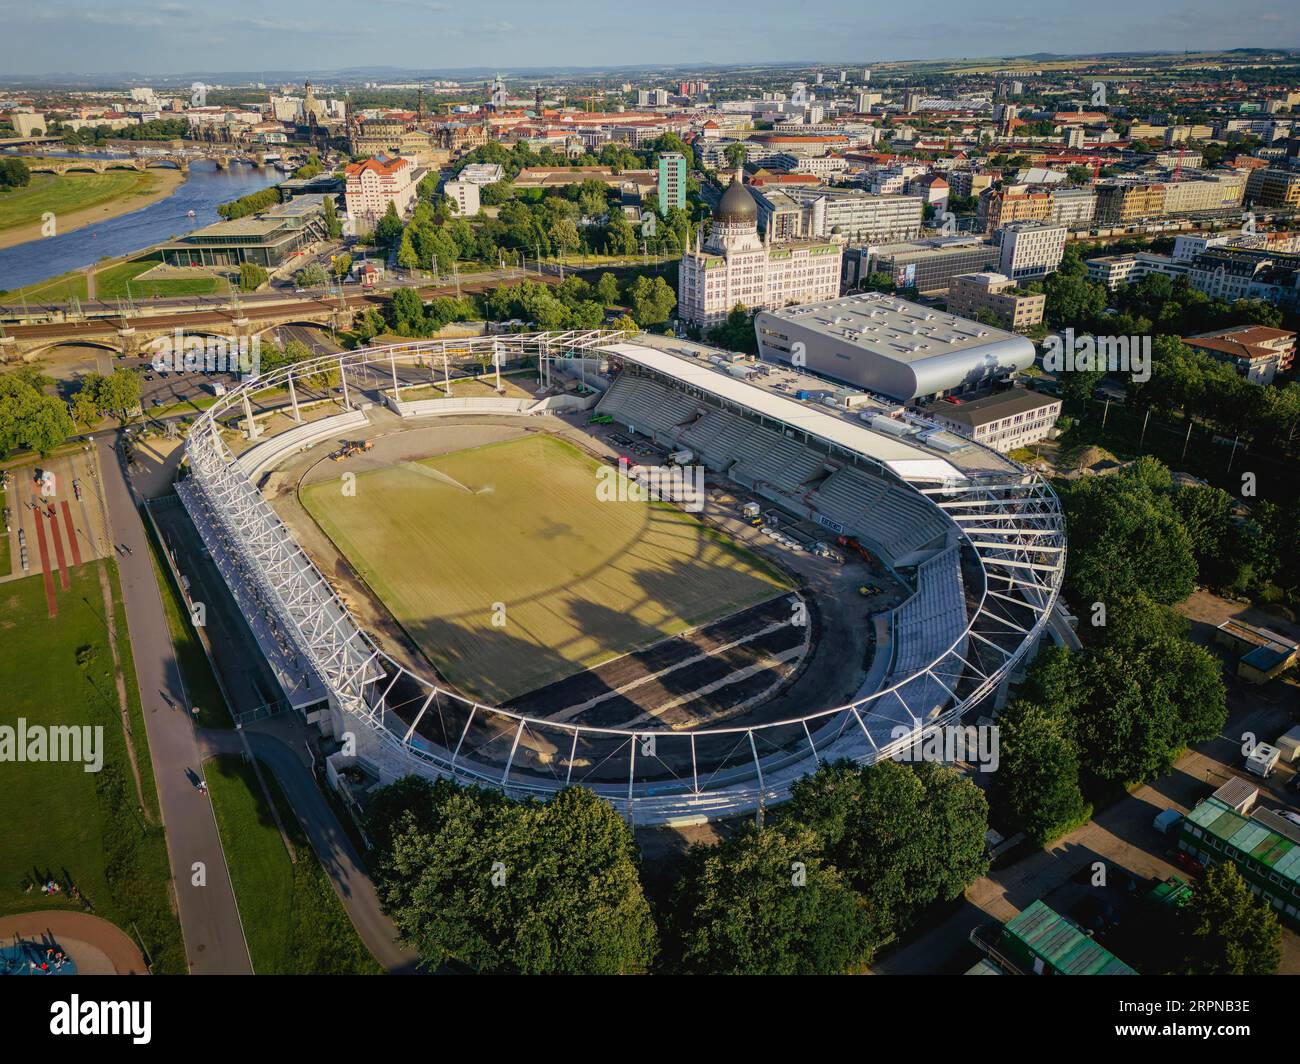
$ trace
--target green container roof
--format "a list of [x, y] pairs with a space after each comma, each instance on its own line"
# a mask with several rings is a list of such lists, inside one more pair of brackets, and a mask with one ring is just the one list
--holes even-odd
[[1222, 841], [1225, 846], [1258, 863], [1285, 880], [1293, 887], [1300, 883], [1300, 846], [1279, 832], [1272, 830], [1258, 820], [1240, 815], [1218, 799], [1211, 797], [1202, 802], [1189, 813], [1184, 824], [1184, 833], [1190, 833], [1192, 826]]
[[1039, 899], [1004, 926], [1004, 934], [1019, 942], [1030, 954], [1040, 958], [1058, 974], [1073, 975], [1136, 975], [1135, 971], [1082, 932], [1078, 927], [1057, 913]]

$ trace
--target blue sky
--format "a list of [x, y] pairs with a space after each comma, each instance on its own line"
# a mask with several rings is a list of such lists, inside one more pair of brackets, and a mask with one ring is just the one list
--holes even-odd
[[1135, 49], [1300, 46], [1300, 16], [1293, 0], [1043, 0], [1037, 4], [1004, 0], [930, 0], [926, 4], [872, 3], [868, 0], [820, 0], [805, 4], [764, 0], [652, 0], [634, 5], [611, 0], [496, 0], [490, 4], [447, 0], [161, 0], [0, 0], [0, 75], [133, 70], [143, 73], [324, 69], [385, 65], [428, 69], [470, 67], [610, 66], [636, 64], [814, 61], [857, 66], [872, 60]]

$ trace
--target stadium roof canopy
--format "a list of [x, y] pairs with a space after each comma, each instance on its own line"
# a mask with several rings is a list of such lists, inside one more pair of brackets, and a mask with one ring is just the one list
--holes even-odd
[[820, 407], [774, 394], [717, 369], [711, 364], [691, 361], [656, 349], [632, 343], [615, 343], [601, 348], [627, 361], [667, 376], [715, 397], [785, 424], [828, 443], [873, 458], [907, 481], [965, 480], [967, 476], [954, 465], [925, 449], [891, 437], [826, 411]]

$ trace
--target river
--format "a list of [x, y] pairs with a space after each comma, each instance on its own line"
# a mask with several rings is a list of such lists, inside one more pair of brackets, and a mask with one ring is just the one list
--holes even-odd
[[[0, 290], [11, 290], [94, 264], [100, 259], [128, 255], [219, 220], [217, 206], [286, 179], [284, 175], [270, 167], [260, 170], [237, 163], [227, 170], [219, 170], [209, 161], [191, 162], [188, 177], [171, 195], [137, 211], [100, 222], [57, 236], [33, 241], [0, 250]], [[83, 153], [80, 157], [103, 158], [114, 157], [103, 153]], [[186, 216], [193, 209], [195, 217]]]

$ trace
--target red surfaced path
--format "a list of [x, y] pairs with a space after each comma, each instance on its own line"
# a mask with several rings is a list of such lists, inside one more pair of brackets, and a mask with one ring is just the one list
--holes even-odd
[[69, 576], [61, 537], [59, 533], [57, 517], [50, 517], [50, 532], [58, 565], [61, 585], [63, 590], [67, 590], [70, 585]]
[[66, 533], [68, 539], [74, 566], [80, 566], [82, 562], [76, 530], [74, 526], [70, 509], [67, 501], [62, 501], [61, 507]]
[[57, 613], [54, 595], [54, 586], [49, 561], [49, 557], [44, 528], [44, 513], [38, 509], [36, 513], [36, 525], [38, 545], [48, 609], [50, 617], [55, 617]]

